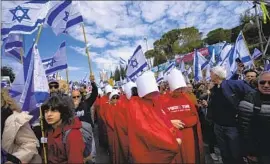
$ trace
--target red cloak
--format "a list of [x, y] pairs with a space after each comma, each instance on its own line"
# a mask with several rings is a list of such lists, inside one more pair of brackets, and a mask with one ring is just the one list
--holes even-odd
[[164, 108], [165, 112], [169, 114], [171, 120], [176, 120], [174, 119], [180, 120], [185, 124], [184, 129], [181, 130], [183, 135], [182, 140], [181, 151], [184, 163], [193, 163], [200, 164], [204, 163], [203, 144], [201, 130], [201, 126], [199, 120], [198, 114], [195, 106], [189, 99], [186, 94], [181, 94], [181, 95], [177, 97], [169, 96], [165, 99], [164, 100]]
[[116, 163], [128, 163], [129, 156], [129, 150], [128, 152], [129, 147], [128, 136], [128, 124], [127, 113], [127, 109], [126, 104], [130, 102], [126, 99], [124, 97], [120, 103], [118, 108], [116, 108], [115, 113], [114, 127], [116, 136], [115, 141], [116, 147], [120, 147], [119, 148], [118, 154], [116, 154]]
[[175, 138], [167, 126], [164, 122], [156, 113], [151, 105], [147, 105], [145, 100], [135, 97], [129, 102], [128, 111], [128, 129], [129, 149], [132, 159], [132, 163], [174, 163], [176, 158], [179, 153], [179, 147], [177, 142]]

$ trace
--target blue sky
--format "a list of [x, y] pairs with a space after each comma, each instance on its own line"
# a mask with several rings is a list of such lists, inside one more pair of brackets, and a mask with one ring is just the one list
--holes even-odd
[[[202, 1], [145, 1], [141, 2], [137, 1], [90, 1], [92, 2], [80, 1], [80, 9], [84, 19], [87, 39], [90, 45], [90, 52], [93, 69], [97, 79], [99, 79], [99, 71], [104, 69], [109, 72], [119, 65], [119, 56], [127, 60], [139, 44], [143, 47], [143, 52], [147, 50], [144, 38], [147, 38], [148, 49], [153, 49], [153, 42], [166, 32], [175, 28], [182, 28], [196, 26], [205, 35], [210, 31], [217, 28], [223, 28], [227, 29], [239, 25], [239, 16], [248, 9], [252, 8], [252, 3], [247, 1], [212, 1], [208, 2]], [[43, 28], [38, 45], [39, 51], [42, 58], [46, 58], [51, 56], [55, 53], [62, 42], [66, 41], [69, 70], [69, 79], [80, 81], [89, 71], [87, 57], [84, 49], [85, 45], [81, 28], [75, 28], [70, 35], [66, 35], [62, 34], [57, 37], [50, 28]], [[2, 64], [12, 66], [16, 74], [20, 68], [20, 64], [12, 59], [3, 56]], [[25, 48], [26, 52], [36, 36], [36, 32], [31, 35], [25, 35]], [[60, 73], [65, 79], [65, 71]]]

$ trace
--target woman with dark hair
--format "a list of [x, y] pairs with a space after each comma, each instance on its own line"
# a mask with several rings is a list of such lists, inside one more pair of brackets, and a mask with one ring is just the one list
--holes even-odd
[[[72, 109], [68, 104], [70, 104], [62, 97], [57, 95], [51, 97], [41, 106], [42, 114], [45, 117], [44, 126], [48, 136], [48, 163], [83, 163], [84, 161], [83, 154], [85, 146], [80, 128], [82, 127], [82, 124], [78, 118], [75, 118]], [[67, 136], [66, 143], [63, 143], [63, 135], [67, 130], [71, 130]]]

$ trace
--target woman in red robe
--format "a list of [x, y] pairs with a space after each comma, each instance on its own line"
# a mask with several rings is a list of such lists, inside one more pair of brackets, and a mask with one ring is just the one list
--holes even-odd
[[139, 77], [136, 82], [138, 89], [138, 94], [142, 99], [134, 97], [129, 103], [128, 108], [128, 128], [129, 150], [132, 158], [131, 163], [177, 163], [176, 157], [178, 159], [179, 150], [179, 146], [181, 143], [181, 139], [176, 140], [176, 136], [171, 132], [167, 125], [158, 113], [161, 112], [161, 108], [159, 112], [155, 111], [154, 97], [158, 94], [158, 89], [155, 78], [153, 72], [148, 71], [144, 73]]
[[181, 149], [182, 157], [184, 163], [191, 163], [200, 164], [204, 163], [203, 144], [201, 132], [201, 128], [197, 111], [195, 105], [191, 102], [186, 94], [182, 92], [182, 87], [186, 86], [182, 73], [178, 69], [173, 69], [167, 77], [172, 93], [162, 100], [164, 101], [163, 105], [165, 112], [169, 115], [171, 120], [175, 127], [179, 128], [182, 132], [183, 137]]

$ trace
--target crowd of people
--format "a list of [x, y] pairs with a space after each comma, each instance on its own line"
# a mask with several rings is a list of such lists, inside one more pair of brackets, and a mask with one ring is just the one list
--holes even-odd
[[[226, 80], [226, 70], [219, 65], [211, 69], [211, 82], [196, 83], [192, 81], [187, 81], [179, 69], [173, 68], [166, 76], [166, 80], [157, 84], [154, 73], [150, 71], [145, 71], [134, 82], [130, 81], [117, 90], [108, 84], [103, 88], [97, 88], [93, 74], [89, 77], [91, 84], [91, 92], [87, 93], [85, 85], [66, 93], [59, 89], [59, 83], [55, 80], [49, 80], [50, 96], [40, 107], [40, 119], [33, 123], [29, 121], [33, 117], [26, 112], [21, 111], [15, 101], [10, 97], [6, 88], [1, 89], [1, 111], [2, 163], [95, 163], [97, 154], [95, 140], [98, 140], [100, 146], [107, 150], [110, 158], [110, 163], [116, 164], [123, 163], [176, 163], [185, 164], [189, 163], [200, 164], [205, 164], [205, 142], [207, 145], [212, 159], [218, 161], [220, 156], [216, 154], [215, 147], [220, 150], [222, 162], [226, 164], [238, 164], [247, 163], [270, 164], [270, 72], [258, 72], [254, 70], [238, 71], [230, 80]], [[98, 130], [98, 138], [94, 137], [94, 130], [97, 126]]]

